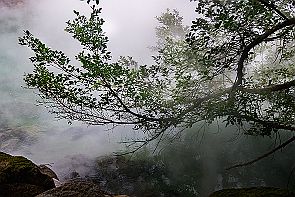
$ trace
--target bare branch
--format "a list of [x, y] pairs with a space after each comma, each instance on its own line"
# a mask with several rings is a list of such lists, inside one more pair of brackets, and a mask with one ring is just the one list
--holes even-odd
[[285, 147], [289, 144], [295, 141], [295, 136], [293, 136], [293, 137], [289, 139], [282, 144], [278, 146], [270, 151], [252, 160], [247, 162], [238, 164], [230, 167], [226, 168], [226, 170], [230, 170], [235, 168], [248, 166], [253, 164], [267, 157], [272, 154], [273, 154], [279, 150]]
[[[165, 132], [166, 132], [168, 128], [172, 126], [172, 124], [170, 123], [168, 124], [158, 132], [157, 132], [151, 137], [147, 139], [143, 140], [136, 140], [130, 141], [130, 143], [134, 142], [135, 143], [142, 143], [142, 144], [130, 151], [129, 151], [122, 153], [115, 153], [116, 156], [122, 156], [135, 153], [136, 152], [140, 149], [148, 144], [152, 141], [156, 139], [161, 136], [163, 136]], [[126, 143], [128, 142], [124, 142], [122, 143]]]

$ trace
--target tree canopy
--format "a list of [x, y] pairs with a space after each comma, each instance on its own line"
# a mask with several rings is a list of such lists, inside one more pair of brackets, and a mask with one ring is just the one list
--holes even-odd
[[[156, 30], [159, 41], [154, 48], [158, 51], [153, 65], [140, 65], [130, 57], [122, 57], [117, 61], [112, 60], [111, 53], [107, 48], [108, 39], [102, 28], [104, 21], [100, 16], [101, 10], [97, 3], [91, 5], [92, 13], [88, 18], [75, 10], [76, 18], [68, 22], [65, 30], [81, 43], [83, 50], [77, 54], [76, 58], [81, 65], [73, 65], [70, 59], [61, 51], [51, 49], [28, 31], [19, 40], [21, 45], [25, 45], [32, 49], [35, 55], [30, 58], [34, 66], [33, 72], [25, 75], [25, 81], [28, 88], [37, 89], [42, 102], [59, 118], [75, 121], [82, 121], [90, 125], [132, 125], [135, 130], [143, 130], [146, 134], [144, 138], [132, 141], [138, 143], [138, 148], [170, 132], [179, 132], [186, 128], [192, 127], [197, 122], [211, 123], [217, 119], [225, 121], [227, 125], [231, 124], [243, 128], [246, 134], [269, 136], [281, 130], [295, 132], [295, 57], [295, 0], [238, 0], [234, 1], [220, 0], [197, 0], [196, 17], [190, 28], [183, 26], [181, 17], [177, 11], [168, 11], [161, 16], [157, 18], [161, 25]], [[278, 149], [294, 141], [294, 137], [281, 145]]]

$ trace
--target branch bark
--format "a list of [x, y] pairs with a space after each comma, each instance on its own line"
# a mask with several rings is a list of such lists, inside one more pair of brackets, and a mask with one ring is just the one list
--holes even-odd
[[233, 84], [233, 89], [236, 89], [240, 84], [241, 86], [244, 74], [243, 72], [244, 64], [249, 55], [249, 52], [255, 47], [265, 41], [269, 36], [282, 29], [286, 27], [293, 26], [295, 25], [295, 18], [290, 18], [274, 26], [269, 30], [265, 32], [265, 33], [258, 36], [249, 44], [244, 48], [241, 54], [240, 58], [238, 62], [237, 73], [237, 79], [234, 85]]

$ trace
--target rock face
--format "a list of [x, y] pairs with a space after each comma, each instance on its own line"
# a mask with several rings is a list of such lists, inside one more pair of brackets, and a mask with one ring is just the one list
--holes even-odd
[[34, 196], [55, 187], [54, 182], [48, 175], [44, 174], [40, 171], [39, 167], [29, 160], [24, 157], [20, 156], [13, 156], [0, 152], [0, 196], [15, 197], [29, 197]]
[[105, 191], [104, 193], [99, 186], [93, 183], [85, 181], [77, 180], [73, 181], [72, 181], [65, 183], [61, 186], [54, 189], [52, 189], [36, 196], [37, 197], [126, 197], [128, 196], [120, 195], [117, 196], [109, 194], [108, 195]]
[[275, 188], [267, 187], [261, 187], [257, 188], [251, 188], [231, 189], [226, 189], [215, 192], [208, 197], [294, 197], [295, 195], [295, 193], [289, 191], [284, 189]]
[[24, 157], [20, 156], [12, 156], [6, 153], [0, 152], [0, 197], [36, 197], [34, 196], [43, 197], [128, 197], [124, 195], [112, 195], [102, 190], [98, 185], [88, 181], [79, 180], [72, 180], [63, 184], [59, 187], [55, 188], [54, 181], [53, 179], [58, 179], [57, 175], [49, 168], [45, 165], [40, 165], [38, 166], [29, 160]]

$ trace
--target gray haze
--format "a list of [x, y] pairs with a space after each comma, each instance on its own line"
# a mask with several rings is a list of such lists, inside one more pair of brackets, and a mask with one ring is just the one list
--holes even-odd
[[[87, 127], [78, 123], [73, 126], [69, 126], [66, 121], [57, 121], [41, 106], [35, 106], [37, 98], [31, 90], [23, 89], [23, 74], [32, 71], [32, 66], [28, 59], [32, 54], [29, 49], [18, 45], [18, 37], [22, 35], [23, 30], [29, 30], [37, 37], [49, 46], [55, 49], [62, 50], [68, 55], [73, 58], [80, 48], [80, 44], [64, 32], [65, 22], [74, 18], [73, 9], [89, 15], [90, 10], [87, 4], [78, 0], [26, 0], [24, 4], [9, 8], [5, 7], [0, 8], [0, 79], [0, 103], [1, 107], [0, 116], [4, 126], [13, 131], [1, 134], [2, 150], [10, 153], [23, 155], [38, 163], [54, 163], [53, 167], [59, 173], [63, 173], [68, 170], [75, 170], [68, 164], [73, 161], [72, 157], [80, 156], [86, 160], [84, 157], [91, 159], [100, 155], [109, 154], [122, 148], [117, 142], [133, 134], [130, 128], [124, 127], [118, 128], [112, 131], [107, 131], [101, 127]], [[141, 63], [150, 63], [152, 54], [148, 47], [155, 44], [155, 36], [154, 29], [157, 24], [155, 17], [160, 15], [168, 9], [178, 9], [184, 17], [184, 21], [189, 25], [194, 16], [194, 7], [189, 1], [177, 0], [122, 0], [118, 1], [112, 0], [102, 0], [103, 16], [106, 22], [104, 28], [110, 40], [109, 49], [113, 53], [114, 60], [121, 56], [132, 56]], [[25, 136], [26, 142], [19, 142]], [[20, 133], [15, 134], [16, 127]]]

